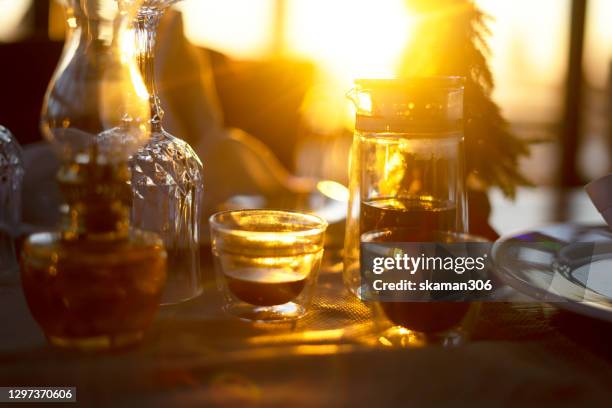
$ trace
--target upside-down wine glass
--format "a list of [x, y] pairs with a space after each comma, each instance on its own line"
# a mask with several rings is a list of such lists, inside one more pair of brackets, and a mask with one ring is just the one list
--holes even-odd
[[174, 304], [194, 298], [202, 292], [202, 277], [200, 271], [200, 254], [199, 249], [200, 227], [200, 216], [203, 186], [201, 161], [189, 144], [165, 131], [162, 126], [163, 111], [160, 102], [155, 79], [154, 56], [157, 32], [160, 19], [167, 8], [179, 0], [143, 0], [134, 22], [138, 63], [150, 96], [151, 117], [150, 126], [151, 135], [148, 143], [133, 156], [131, 161], [133, 198], [132, 223], [137, 228], [157, 232], [164, 241], [168, 255], [168, 269], [166, 289], [162, 299], [162, 304]]

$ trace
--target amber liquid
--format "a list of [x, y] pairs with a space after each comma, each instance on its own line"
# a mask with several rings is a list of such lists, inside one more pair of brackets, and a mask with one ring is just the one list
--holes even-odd
[[273, 270], [266, 268], [245, 268], [236, 270], [226, 271], [225, 276], [229, 290], [237, 297], [241, 300], [250, 304], [260, 306], [268, 306], [281, 305], [290, 302], [300, 295], [306, 284], [307, 276], [293, 272], [289, 269], [281, 269]]
[[[387, 229], [393, 230], [392, 234], [377, 240], [387, 242], [436, 242], [434, 231], [456, 231], [456, 208], [452, 203], [432, 200], [384, 198], [361, 203], [360, 223], [361, 233]], [[395, 324], [411, 330], [426, 333], [443, 332], [459, 326], [470, 309], [470, 303], [460, 302], [381, 302], [380, 306], [389, 320]]]
[[456, 208], [453, 203], [436, 200], [390, 198], [382, 198], [361, 203], [360, 224], [360, 234], [376, 230], [393, 229], [411, 230], [412, 236], [403, 236], [401, 242], [426, 242], [431, 241], [432, 231], [456, 231]]
[[22, 262], [22, 286], [31, 313], [52, 343], [62, 346], [86, 349], [96, 349], [121, 347], [137, 341], [153, 319], [157, 310], [166, 276], [166, 257], [162, 247], [146, 242], [146, 234], [140, 239], [105, 243], [93, 243], [85, 242], [65, 243], [55, 234], [42, 233], [31, 236], [25, 244]]

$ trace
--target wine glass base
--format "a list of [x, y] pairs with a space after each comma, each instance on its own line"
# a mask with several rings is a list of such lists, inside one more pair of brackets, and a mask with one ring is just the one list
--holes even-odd
[[434, 345], [445, 347], [454, 347], [459, 346], [465, 343], [469, 340], [469, 333], [459, 328], [450, 330], [440, 333], [426, 333], [409, 330], [400, 326], [393, 326], [378, 335], [377, 341], [379, 344], [387, 347], [404, 348], [417, 348]]
[[229, 305], [225, 307], [225, 312], [242, 320], [250, 322], [269, 323], [279, 323], [291, 321], [298, 319], [304, 316], [306, 312], [305, 307], [293, 302], [289, 302], [281, 305], [267, 306], [259, 306], [247, 304], [246, 303]]
[[69, 349], [74, 349], [82, 351], [106, 351], [126, 348], [141, 342], [144, 337], [144, 331], [130, 332], [110, 335], [106, 335], [87, 337], [71, 337], [47, 336], [49, 343], [57, 347]]

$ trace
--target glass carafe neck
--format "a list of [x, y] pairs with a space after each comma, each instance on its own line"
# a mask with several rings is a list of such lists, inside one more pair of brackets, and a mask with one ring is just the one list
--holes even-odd
[[98, 44], [107, 47], [118, 46], [121, 34], [124, 30], [128, 22], [128, 14], [123, 9], [122, 2], [117, 0], [62, 0], [64, 6], [66, 19], [66, 40], [70, 39], [71, 35], [75, 31], [80, 31], [78, 39], [83, 45], [88, 44]]
[[150, 96], [149, 96], [151, 112], [151, 132], [161, 131], [161, 124], [164, 113], [160, 101], [156, 84], [155, 75], [155, 48], [157, 36], [157, 31], [163, 11], [147, 9], [147, 10], [139, 13], [135, 21], [137, 56], [138, 63], [146, 86]]
[[89, 239], [107, 240], [124, 238], [128, 235], [129, 225], [129, 202], [130, 198], [129, 173], [127, 163], [104, 163], [96, 162], [96, 155], [94, 154], [88, 158], [83, 157], [82, 162], [78, 156], [75, 161], [64, 163], [58, 173], [58, 181], [66, 203], [63, 210], [62, 238], [66, 240]]

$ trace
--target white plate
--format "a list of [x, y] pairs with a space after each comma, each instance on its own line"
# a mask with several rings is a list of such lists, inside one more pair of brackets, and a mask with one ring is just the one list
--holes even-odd
[[588, 316], [612, 322], [612, 232], [606, 226], [590, 226], [571, 224], [557, 224], [499, 238], [493, 246], [492, 253], [495, 274], [504, 282], [518, 291], [534, 299], [553, 304], [558, 307]]

